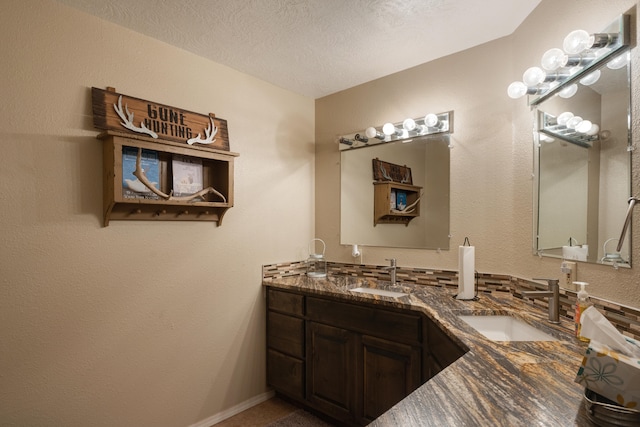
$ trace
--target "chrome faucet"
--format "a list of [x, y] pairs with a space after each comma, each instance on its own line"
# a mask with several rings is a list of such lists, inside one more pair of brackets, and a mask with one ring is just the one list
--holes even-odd
[[549, 291], [522, 291], [523, 296], [535, 299], [536, 298], [548, 298], [549, 320], [550, 323], [559, 324], [559, 279], [545, 279], [535, 278], [532, 280], [544, 280], [548, 281]]
[[391, 259], [387, 259], [385, 260], [390, 261], [390, 266], [386, 267], [383, 267], [382, 270], [388, 270], [389, 272], [391, 285], [396, 285], [396, 260], [397, 259], [393, 258]]

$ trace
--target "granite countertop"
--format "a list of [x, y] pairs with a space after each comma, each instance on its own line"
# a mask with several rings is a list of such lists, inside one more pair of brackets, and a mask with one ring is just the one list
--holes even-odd
[[[573, 321], [561, 318], [561, 324], [555, 325], [548, 322], [548, 313], [507, 292], [482, 293], [477, 301], [460, 301], [455, 299], [453, 290], [441, 287], [406, 284], [391, 286], [389, 282], [366, 278], [334, 275], [324, 279], [311, 279], [305, 276], [265, 279], [262, 285], [340, 298], [356, 302], [364, 302], [422, 312], [438, 323], [447, 334], [469, 351], [374, 421], [370, 426], [417, 426], [592, 426], [586, 416], [582, 397], [584, 388], [574, 381], [587, 345], [575, 338]], [[486, 338], [457, 316], [469, 314], [513, 314], [554, 337], [558, 341], [520, 342], [495, 342]], [[387, 297], [349, 291], [358, 287], [368, 287], [407, 292], [407, 296]]]

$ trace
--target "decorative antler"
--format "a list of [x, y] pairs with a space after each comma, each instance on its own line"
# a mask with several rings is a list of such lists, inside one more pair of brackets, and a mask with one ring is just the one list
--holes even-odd
[[195, 138], [191, 138], [187, 140], [187, 144], [192, 145], [195, 143], [206, 144], [210, 144], [215, 141], [214, 136], [218, 133], [218, 128], [214, 124], [213, 118], [210, 115], [210, 124], [205, 131], [206, 139], [202, 139], [200, 132]]
[[141, 156], [142, 148], [139, 147], [136, 162], [136, 169], [132, 174], [152, 192], [165, 200], [182, 201], [190, 201], [196, 198], [200, 198], [204, 199], [204, 194], [213, 193], [221, 198], [226, 203], [227, 201], [224, 195], [223, 195], [212, 187], [209, 187], [191, 195], [187, 196], [176, 197], [172, 195], [173, 189], [170, 194], [164, 193], [153, 185], [148, 179], [144, 173], [144, 171], [141, 166]]
[[409, 183], [410, 181], [410, 171], [407, 167], [406, 172], [406, 173], [404, 177], [401, 181], [401, 183]]
[[119, 117], [123, 120], [121, 123], [124, 127], [135, 132], [147, 134], [154, 138], [158, 138], [157, 133], [147, 128], [145, 124], [142, 121], [140, 127], [138, 127], [133, 124], [133, 120], [134, 114], [129, 112], [127, 103], [126, 105], [125, 103], [126, 117], [122, 108], [122, 95], [120, 95], [118, 100], [118, 104], [113, 104], [115, 110]]
[[383, 177], [387, 180], [389, 181], [393, 181], [393, 180], [389, 174], [387, 172], [383, 166], [381, 162], [379, 165], [379, 168]]

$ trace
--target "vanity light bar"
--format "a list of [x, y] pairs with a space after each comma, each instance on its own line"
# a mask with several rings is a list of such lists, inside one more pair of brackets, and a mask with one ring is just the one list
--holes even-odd
[[449, 111], [435, 114], [430, 113], [422, 117], [416, 118], [409, 118], [397, 123], [387, 122], [383, 126], [375, 127], [370, 127], [363, 131], [358, 133], [340, 136], [338, 141], [340, 146], [340, 150], [359, 148], [367, 146], [398, 141], [410, 142], [412, 138], [443, 134], [448, 134], [453, 133], [453, 111]]
[[594, 141], [599, 139], [599, 126], [570, 112], [564, 112], [557, 117], [542, 111], [538, 111], [539, 123], [539, 133], [553, 137], [587, 148], [591, 148]]
[[630, 45], [630, 15], [622, 15], [601, 33], [590, 34], [583, 30], [574, 30], [565, 37], [562, 49], [556, 48], [549, 49], [541, 57], [541, 67], [536, 66], [528, 68], [524, 73], [521, 81], [516, 81], [510, 84], [507, 90], [509, 97], [516, 99], [529, 94], [529, 105], [536, 105], [556, 94], [565, 97], [569, 97], [576, 93], [577, 86], [565, 91], [565, 87], [579, 81], [586, 85], [591, 84], [583, 82], [591, 71], [606, 62], [611, 61], [607, 65], [611, 68], [618, 66], [620, 61], [623, 67], [627, 62], [627, 56], [623, 55], [611, 60], [618, 53]]

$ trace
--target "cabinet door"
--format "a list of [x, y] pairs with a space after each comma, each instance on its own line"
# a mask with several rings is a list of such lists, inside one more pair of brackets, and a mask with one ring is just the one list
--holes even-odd
[[413, 391], [421, 384], [421, 369], [420, 349], [407, 345], [369, 336], [362, 336], [362, 390], [360, 394], [362, 398], [362, 413], [365, 421], [370, 422], [386, 411]]
[[307, 399], [317, 408], [340, 421], [346, 421], [353, 418], [354, 402], [355, 364], [355, 334], [347, 330], [313, 322], [307, 322], [307, 353], [308, 357], [307, 372]]

